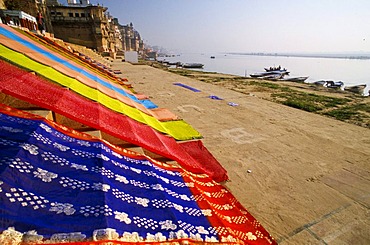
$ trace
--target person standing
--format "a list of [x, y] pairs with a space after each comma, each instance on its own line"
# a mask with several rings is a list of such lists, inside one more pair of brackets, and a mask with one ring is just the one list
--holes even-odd
[[38, 26], [38, 28], [42, 34], [43, 35], [45, 35], [45, 22], [43, 17], [41, 13], [39, 12], [37, 15], [36, 19]]

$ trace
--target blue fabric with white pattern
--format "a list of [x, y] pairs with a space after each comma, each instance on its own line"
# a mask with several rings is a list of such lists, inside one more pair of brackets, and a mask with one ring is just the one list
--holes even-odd
[[108, 228], [115, 229], [120, 236], [125, 232], [131, 233], [136, 232], [144, 238], [151, 234], [155, 235], [160, 232], [166, 239], [179, 237], [182, 231], [190, 237], [192, 233], [204, 238], [209, 237], [217, 237], [216, 233], [198, 206], [188, 187], [184, 182], [180, 173], [163, 169], [147, 160], [140, 160], [121, 155], [113, 151], [102, 142], [82, 140], [64, 134], [49, 125], [42, 120], [26, 119], [0, 113], [0, 229], [4, 230], [11, 226], [22, 232], [34, 230], [39, 234], [48, 237], [62, 233], [81, 232], [81, 237], [91, 237], [95, 230]]

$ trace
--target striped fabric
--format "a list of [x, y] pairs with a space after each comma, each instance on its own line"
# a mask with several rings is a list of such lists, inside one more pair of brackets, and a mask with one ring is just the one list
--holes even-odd
[[124, 114], [137, 121], [148, 125], [161, 132], [169, 135], [178, 140], [185, 140], [201, 138], [201, 134], [183, 120], [161, 122], [155, 118], [140, 111], [133, 107], [127, 105], [118, 100], [111, 97], [94, 88], [88, 86], [74, 79], [59, 72], [53, 68], [42, 64], [35, 61], [22, 54], [8, 48], [0, 44], [0, 58], [4, 59], [24, 69], [35, 72], [40, 76], [44, 77], [58, 84], [68, 88], [81, 95], [99, 103], [114, 111]]
[[[39, 77], [0, 60], [0, 90], [4, 93], [63, 115], [87, 126], [95, 128], [128, 142], [142, 147], [157, 154], [176, 161], [187, 170], [197, 174], [206, 173], [216, 181], [220, 182], [228, 179], [226, 170], [221, 165], [203, 145], [201, 141], [194, 145], [192, 141], [184, 142], [180, 144], [172, 138], [164, 135], [156, 131], [152, 128], [144, 124], [139, 123], [121, 114], [115, 112], [103, 106], [88, 99], [82, 97], [63, 87], [50, 83]], [[190, 148], [186, 146], [192, 144]]]

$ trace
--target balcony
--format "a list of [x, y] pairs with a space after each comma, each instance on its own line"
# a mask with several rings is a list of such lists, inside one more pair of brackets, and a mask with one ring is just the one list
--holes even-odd
[[84, 22], [84, 23], [89, 22], [93, 22], [93, 19], [90, 17], [74, 17], [58, 16], [50, 16], [50, 20], [53, 22]]

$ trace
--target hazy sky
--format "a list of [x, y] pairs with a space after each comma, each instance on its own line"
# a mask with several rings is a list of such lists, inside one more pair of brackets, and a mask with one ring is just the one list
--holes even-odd
[[107, 7], [111, 15], [118, 18], [121, 24], [133, 23], [136, 30], [138, 30], [145, 42], [149, 44], [162, 46], [169, 50], [203, 52], [334, 52], [363, 51], [370, 52], [370, 0], [250, 0], [90, 0], [94, 4], [99, 3]]

